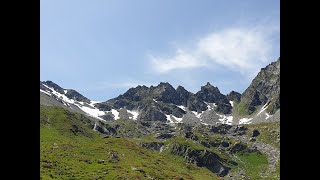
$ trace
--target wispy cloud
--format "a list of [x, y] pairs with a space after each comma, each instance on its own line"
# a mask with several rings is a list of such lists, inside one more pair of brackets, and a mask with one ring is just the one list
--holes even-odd
[[201, 58], [196, 54], [192, 54], [194, 53], [187, 52], [181, 49], [178, 49], [173, 57], [156, 57], [152, 55], [149, 55], [153, 69], [158, 73], [166, 73], [176, 69], [190, 69], [198, 67], [202, 67], [206, 65], [206, 62], [201, 60]]
[[198, 39], [193, 47], [189, 47], [188, 49], [177, 48], [175, 54], [165, 57], [161, 57], [150, 55], [149, 56], [151, 67], [156, 73], [161, 74], [169, 73], [174, 70], [182, 69], [191, 69], [212, 66], [221, 66], [233, 71], [239, 72], [242, 74], [248, 74], [250, 76], [263, 66], [266, 62], [270, 61], [271, 54], [274, 50], [272, 42], [274, 37], [274, 34], [279, 32], [279, 29], [272, 26], [263, 26], [250, 27], [232, 27], [212, 32]]

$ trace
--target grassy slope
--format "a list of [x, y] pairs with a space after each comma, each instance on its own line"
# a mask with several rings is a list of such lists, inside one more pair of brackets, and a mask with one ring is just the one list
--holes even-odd
[[[139, 134], [140, 139], [126, 138], [107, 138], [103, 139], [100, 135], [92, 130], [93, 124], [83, 116], [73, 113], [61, 108], [53, 107], [40, 106], [40, 142], [41, 158], [40, 165], [41, 179], [50, 179], [54, 178], [63, 179], [147, 179], [151, 177], [159, 179], [178, 179], [182, 177], [184, 179], [220, 179], [208, 169], [198, 167], [185, 161], [183, 157], [172, 155], [168, 149], [160, 153], [136, 145], [142, 141], [158, 141], [149, 136], [144, 137]], [[164, 143], [169, 146], [176, 142], [187, 145], [195, 149], [203, 150], [204, 149], [214, 152], [224, 159], [236, 161], [239, 165], [234, 167], [227, 165], [232, 168], [231, 172], [235, 172], [240, 168], [253, 179], [261, 179], [260, 175], [268, 164], [265, 155], [255, 153], [237, 154], [233, 157], [228, 156], [226, 153], [215, 148], [207, 148], [192, 140], [180, 137], [166, 140]], [[134, 123], [130, 123], [120, 120], [119, 124], [126, 125], [125, 129], [134, 131]], [[209, 141], [216, 139], [224, 139], [221, 135], [217, 134], [213, 136], [209, 136]], [[112, 154], [118, 156], [119, 162], [111, 158]], [[198, 137], [203, 140], [202, 134], [195, 130]], [[262, 137], [267, 136], [262, 129], [261, 132]], [[236, 143], [231, 140], [227, 140], [232, 144]], [[251, 125], [250, 128], [258, 128]], [[262, 138], [267, 140], [269, 142], [267, 138]]]
[[259, 131], [261, 135], [257, 136], [257, 140], [263, 143], [269, 144], [279, 149], [280, 147], [280, 141], [277, 141], [278, 137], [280, 138], [280, 122], [269, 122], [267, 123], [263, 123], [246, 125], [243, 126], [247, 127], [250, 132], [255, 129]]
[[[181, 157], [177, 157], [168, 153], [161, 154], [141, 147], [135, 144], [137, 140], [126, 138], [111, 138], [103, 139], [90, 129], [90, 125], [86, 126], [79, 122], [80, 116], [71, 112], [72, 118], [68, 117], [69, 112], [61, 108], [43, 107], [42, 105], [40, 120], [41, 124], [40, 131], [40, 147], [41, 151], [40, 156], [40, 167], [41, 179], [53, 179], [51, 178], [65, 179], [147, 179], [147, 177], [157, 177], [157, 179], [175, 179], [179, 177], [186, 179], [218, 179], [218, 177], [205, 168], [201, 168], [185, 162]], [[72, 132], [72, 125], [81, 126], [83, 132], [76, 134]], [[119, 161], [112, 160], [111, 154], [118, 155]], [[99, 160], [104, 160], [104, 163], [98, 163]]]

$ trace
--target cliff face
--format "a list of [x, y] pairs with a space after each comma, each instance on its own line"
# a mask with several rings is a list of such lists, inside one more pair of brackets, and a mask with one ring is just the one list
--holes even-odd
[[241, 99], [237, 110], [241, 114], [252, 114], [256, 110], [257, 106], [264, 105], [267, 103], [268, 107], [267, 111], [273, 115], [280, 107], [280, 57], [277, 61], [270, 64], [261, 70], [258, 74], [253, 80], [249, 87], [245, 90], [241, 97]]

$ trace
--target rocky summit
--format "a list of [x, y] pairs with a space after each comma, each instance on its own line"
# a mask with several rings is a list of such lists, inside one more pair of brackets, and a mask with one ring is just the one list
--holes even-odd
[[70, 110], [85, 114], [97, 119], [109, 121], [121, 118], [127, 118], [140, 121], [159, 121], [171, 124], [179, 123], [212, 125], [220, 123], [225, 124], [247, 124], [261, 122], [278, 121], [280, 108], [280, 58], [261, 70], [246, 90], [241, 94], [237, 92], [233, 91], [226, 95], [222, 94], [218, 88], [209, 83], [201, 87], [199, 91], [195, 94], [186, 90], [183, 86], [179, 86], [175, 89], [172, 85], [167, 82], [162, 82], [155, 86], [148, 87], [143, 85], [131, 88], [126, 92], [112, 99], [102, 102], [98, 102], [90, 100], [73, 89], [65, 89], [56, 84], [51, 81], [40, 82], [40, 89], [41, 103], [48, 105], [49, 104], [63, 106]]
[[243, 93], [233, 91], [225, 95], [221, 93], [218, 87], [209, 82], [199, 88], [199, 92], [193, 93], [180, 86], [174, 88], [169, 82], [161, 82], [156, 86], [149, 87], [142, 85], [132, 88], [115, 98], [100, 102], [91, 100], [72, 89], [65, 89], [51, 81], [40, 81], [40, 135], [41, 153], [40, 165], [41, 179], [190, 179], [279, 179], [280, 157], [280, 58], [262, 69]]

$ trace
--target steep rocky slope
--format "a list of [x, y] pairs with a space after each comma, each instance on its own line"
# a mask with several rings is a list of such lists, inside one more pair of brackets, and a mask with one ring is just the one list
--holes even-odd
[[253, 80], [250, 85], [243, 93], [241, 97], [241, 100], [238, 107], [238, 112], [242, 115], [251, 114], [256, 111], [258, 106], [264, 105], [269, 108], [266, 109], [268, 113], [273, 114], [280, 108], [280, 57], [277, 61], [270, 64], [261, 70], [258, 74]]

